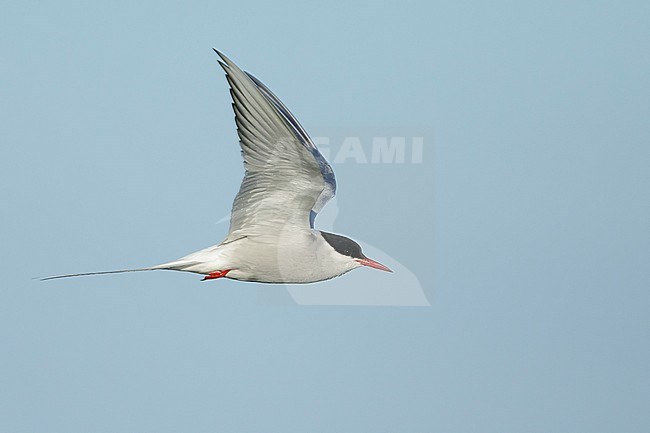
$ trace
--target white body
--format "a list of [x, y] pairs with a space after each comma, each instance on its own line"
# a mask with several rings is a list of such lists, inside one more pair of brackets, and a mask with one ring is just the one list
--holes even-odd
[[166, 269], [207, 274], [217, 271], [230, 270], [225, 277], [237, 280], [270, 283], [307, 283], [331, 279], [361, 266], [359, 263], [335, 252], [333, 248], [325, 241], [318, 230], [308, 229], [299, 229], [288, 232], [249, 234], [245, 235], [240, 233], [241, 237], [233, 241], [229, 241], [195, 252], [176, 261], [153, 267], [155, 269]]

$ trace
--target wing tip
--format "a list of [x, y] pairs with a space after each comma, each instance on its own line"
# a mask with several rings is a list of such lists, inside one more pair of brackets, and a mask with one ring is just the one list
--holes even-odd
[[221, 60], [218, 62], [222, 63], [222, 61], [228, 66], [233, 66], [234, 64], [234, 62], [223, 53], [215, 48], [213, 48], [213, 51], [219, 56]]
[[228, 72], [230, 64], [232, 63], [229, 58], [225, 56], [222, 52], [213, 47], [213, 51], [219, 56], [218, 62], [221, 67], [227, 72]]

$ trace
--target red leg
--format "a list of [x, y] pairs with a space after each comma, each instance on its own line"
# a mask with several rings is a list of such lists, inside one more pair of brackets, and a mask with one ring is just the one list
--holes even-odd
[[228, 274], [227, 273], [231, 271], [229, 268], [228, 270], [218, 271], [213, 272], [205, 276], [202, 280], [202, 281], [216, 279], [224, 277]]

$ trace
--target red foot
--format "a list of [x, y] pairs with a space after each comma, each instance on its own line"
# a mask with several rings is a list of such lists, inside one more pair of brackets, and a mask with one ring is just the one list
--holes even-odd
[[231, 271], [229, 268], [228, 270], [218, 271], [213, 272], [209, 274], [202, 279], [202, 281], [216, 279], [224, 277], [228, 274], [227, 273]]

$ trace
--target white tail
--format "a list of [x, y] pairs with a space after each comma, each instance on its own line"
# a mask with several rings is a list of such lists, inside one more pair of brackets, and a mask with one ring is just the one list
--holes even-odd
[[84, 273], [70, 274], [51, 276], [40, 278], [41, 281], [51, 280], [58, 279], [73, 277], [86, 276], [94, 275], [111, 274], [145, 271], [160, 269], [156, 267], [151, 267], [149, 268], [129, 269], [125, 270], [121, 270], [105, 271]]
[[132, 269], [94, 272], [70, 274], [51, 276], [40, 278], [41, 281], [83, 276], [99, 275], [146, 271], [159, 270], [168, 270], [187, 271], [188, 268], [200, 263], [196, 261], [189, 261], [181, 259], [175, 261], [149, 267]]

